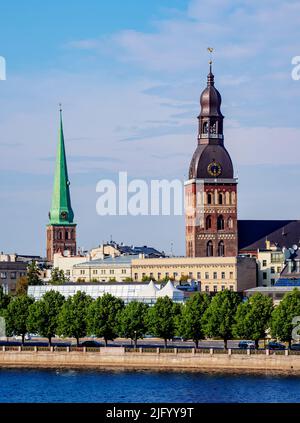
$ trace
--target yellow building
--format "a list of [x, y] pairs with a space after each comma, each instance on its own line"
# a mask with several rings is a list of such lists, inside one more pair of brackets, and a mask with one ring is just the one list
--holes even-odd
[[266, 241], [266, 249], [257, 251], [258, 277], [258, 285], [260, 286], [269, 287], [274, 285], [279, 278], [284, 266], [285, 260], [284, 254], [281, 249], [273, 245], [268, 241]]
[[132, 260], [131, 265], [132, 277], [134, 281], [140, 281], [147, 277], [157, 280], [167, 279], [169, 278], [179, 282], [182, 278], [186, 278], [193, 280], [197, 280], [202, 291], [207, 292], [217, 292], [226, 289], [240, 292], [257, 286], [257, 277], [256, 262], [255, 258], [243, 257], [200, 257], [196, 258], [184, 257], [171, 257], [169, 258], [140, 258]]

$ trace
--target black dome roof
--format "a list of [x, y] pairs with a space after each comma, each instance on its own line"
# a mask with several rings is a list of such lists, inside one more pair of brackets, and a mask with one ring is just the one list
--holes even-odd
[[208, 167], [210, 163], [214, 162], [214, 161], [221, 165], [221, 173], [218, 178], [227, 178], [232, 179], [234, 174], [232, 162], [228, 152], [227, 151], [224, 146], [220, 145], [206, 144], [199, 144], [194, 154], [190, 165], [189, 172], [189, 179], [201, 179], [208, 178], [215, 179], [216, 177], [211, 175], [208, 171]]

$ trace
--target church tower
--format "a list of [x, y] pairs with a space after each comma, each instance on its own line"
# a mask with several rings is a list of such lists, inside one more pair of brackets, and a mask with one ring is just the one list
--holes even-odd
[[221, 112], [221, 96], [214, 84], [214, 76], [212, 72], [212, 66], [210, 61], [210, 67], [207, 79], [207, 86], [202, 93], [200, 99], [201, 111], [199, 117], [198, 144], [191, 161], [189, 172], [189, 180], [185, 182], [185, 207], [186, 229], [186, 256], [191, 257], [198, 257], [237, 256], [238, 251], [237, 218], [237, 180], [234, 176], [233, 165], [229, 154], [224, 146], [223, 125], [224, 117]]
[[71, 255], [76, 255], [76, 224], [73, 223], [74, 215], [71, 205], [70, 192], [69, 188], [70, 184], [68, 176], [62, 120], [62, 110], [60, 110], [60, 122], [59, 139], [57, 151], [55, 174], [51, 209], [49, 213], [49, 223], [47, 226], [47, 257], [48, 261], [53, 261], [54, 252], [55, 253], [59, 252], [64, 253], [67, 249]]

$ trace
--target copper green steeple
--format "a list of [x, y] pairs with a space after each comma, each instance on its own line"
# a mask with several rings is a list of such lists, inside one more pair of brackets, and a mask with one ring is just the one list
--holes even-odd
[[68, 177], [66, 157], [64, 139], [62, 117], [62, 111], [60, 108], [60, 122], [59, 139], [57, 151], [56, 164], [54, 182], [53, 192], [52, 197], [52, 204], [51, 209], [49, 215], [49, 225], [69, 225], [73, 223], [74, 215], [71, 205], [70, 194], [69, 186], [70, 184]]

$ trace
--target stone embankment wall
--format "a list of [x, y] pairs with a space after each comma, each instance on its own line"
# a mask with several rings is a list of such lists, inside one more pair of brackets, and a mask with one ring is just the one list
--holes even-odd
[[66, 349], [57, 351], [53, 347], [48, 350], [40, 350], [36, 347], [32, 350], [28, 350], [17, 347], [11, 349], [3, 347], [0, 351], [0, 367], [42, 367], [46, 368], [53, 367], [82, 367], [109, 368], [113, 367], [126, 368], [155, 369], [213, 370], [234, 370], [246, 371], [267, 370], [300, 372], [300, 355], [286, 351], [262, 351], [256, 352], [250, 351], [230, 350], [224, 353], [211, 349], [204, 352], [192, 349], [184, 352], [176, 348], [166, 352], [162, 349], [153, 349], [151, 352], [141, 349], [131, 351], [122, 347], [103, 348], [93, 351], [88, 351], [84, 348], [75, 350]]

